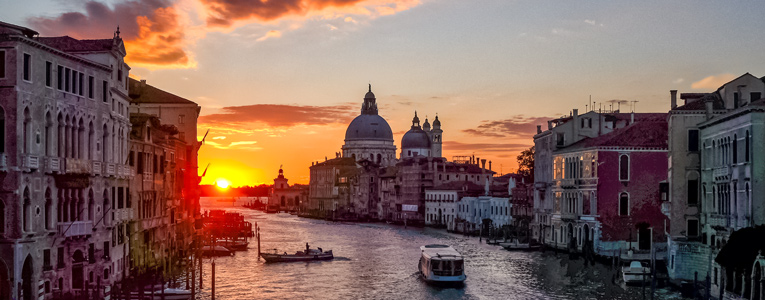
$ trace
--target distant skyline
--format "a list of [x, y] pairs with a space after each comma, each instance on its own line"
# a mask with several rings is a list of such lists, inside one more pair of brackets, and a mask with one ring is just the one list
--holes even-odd
[[415, 109], [422, 120], [438, 115], [444, 130], [444, 156], [473, 155], [492, 160], [495, 172], [515, 172], [517, 154], [532, 145], [537, 124], [546, 127], [546, 119], [567, 115], [573, 107], [583, 112], [590, 98], [599, 105], [613, 99], [636, 100], [636, 112], [666, 112], [669, 108], [669, 90], [705, 93], [746, 72], [765, 77], [765, 56], [761, 28], [765, 28], [765, 7], [758, 1], [715, 2], [709, 1], [571, 1], [341, 0], [270, 0], [266, 2], [223, 0], [176, 0], [91, 1], [31, 0], [0, 2], [0, 21], [31, 27], [45, 36], [68, 35], [84, 39], [111, 38], [118, 25], [126, 44], [132, 76], [202, 105], [198, 136], [211, 129], [199, 156], [200, 174], [208, 163], [212, 164], [202, 183], [211, 184], [221, 177], [235, 186], [271, 183], [282, 163], [290, 183], [307, 183], [310, 163], [333, 157], [341, 148], [347, 124], [359, 113], [363, 97], [370, 81], [382, 116], [390, 123], [399, 152], [401, 135], [409, 129]]

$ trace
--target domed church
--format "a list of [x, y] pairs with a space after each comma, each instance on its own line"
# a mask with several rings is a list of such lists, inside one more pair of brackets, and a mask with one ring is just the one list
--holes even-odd
[[372, 92], [370, 83], [369, 90], [364, 97], [360, 115], [355, 118], [348, 126], [345, 137], [345, 143], [342, 147], [343, 157], [352, 157], [357, 160], [366, 159], [373, 161], [383, 166], [390, 166], [396, 164], [396, 149], [391, 128], [385, 119], [378, 115], [378, 111], [375, 96]]
[[440, 120], [439, 120], [437, 115], [433, 122], [433, 129], [426, 118], [426, 119], [422, 127], [420, 127], [420, 121], [415, 110], [415, 115], [412, 121], [412, 125], [409, 131], [405, 133], [400, 144], [402, 149], [400, 157], [401, 159], [418, 156], [433, 157], [442, 157], [442, 133]]

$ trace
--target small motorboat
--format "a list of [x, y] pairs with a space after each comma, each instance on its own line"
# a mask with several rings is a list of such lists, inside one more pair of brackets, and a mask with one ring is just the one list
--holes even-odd
[[530, 245], [529, 243], [525, 243], [519, 242], [519, 240], [514, 238], [507, 242], [499, 243], [499, 245], [503, 247], [505, 249], [511, 251], [530, 251], [539, 249], [539, 245]]
[[283, 254], [279, 254], [277, 249], [273, 249], [273, 253], [261, 253], [260, 256], [267, 262], [287, 262], [302, 261], [325, 260], [330, 260], [334, 258], [332, 250], [323, 251], [321, 248], [315, 249], [310, 249], [306, 243], [307, 249], [304, 251], [298, 251], [293, 254], [289, 254], [285, 251]]
[[421, 275], [424, 280], [430, 283], [439, 284], [455, 284], [462, 285], [467, 277], [464, 273], [464, 261], [462, 255], [454, 249], [448, 245], [430, 244], [432, 245], [421, 246], [421, 257], [418, 266]]
[[246, 251], [248, 247], [249, 243], [250, 242], [240, 240], [238, 241], [230, 241], [226, 240], [228, 241], [217, 241], [216, 243], [224, 247], [229, 250], [234, 251]]
[[650, 280], [651, 273], [651, 269], [649, 267], [645, 267], [641, 262], [637, 261], [632, 261], [628, 267], [622, 267], [623, 279], [626, 284], [639, 284], [646, 280]]
[[183, 289], [173, 288], [165, 288], [163, 297], [163, 289], [158, 289], [153, 291], [153, 297], [151, 290], [144, 290], [143, 297], [138, 297], [139, 292], [133, 292], [131, 293], [135, 299], [148, 300], [159, 300], [163, 299], [168, 300], [187, 300], [191, 299], [191, 291]]
[[234, 252], [222, 246], [203, 246], [201, 250], [203, 256], [230, 256], [234, 255]]

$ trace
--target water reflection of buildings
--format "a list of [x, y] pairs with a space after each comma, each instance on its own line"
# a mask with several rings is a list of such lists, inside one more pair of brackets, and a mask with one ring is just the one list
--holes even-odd
[[[131, 242], [145, 236], [138, 214], [145, 209], [155, 210], [156, 223], [166, 229], [158, 239], [167, 240], [167, 245], [160, 247], [156, 259], [165, 264], [173, 252], [189, 245], [184, 241], [173, 245], [172, 239], [179, 223], [190, 220], [198, 209], [198, 195], [194, 192], [198, 179], [196, 175], [196, 141], [186, 142], [160, 123], [158, 117], [167, 122], [163, 115], [148, 116], [139, 125], [157, 124], [157, 136], [136, 142], [133, 111], [144, 106], [142, 101], [136, 101], [128, 75], [130, 68], [124, 61], [126, 50], [118, 31], [110, 39], [80, 40], [69, 37], [39, 37], [35, 30], [0, 22], [0, 133], [0, 172], [2, 176], [0, 205], [0, 299], [37, 299], [95, 292], [102, 296], [109, 286], [137, 273], [144, 262], [136, 259], [138, 247]], [[149, 169], [161, 168], [166, 173], [154, 172], [152, 177], [136, 176], [139, 161], [147, 164]], [[195, 129], [198, 106], [194, 105], [196, 112], [188, 115], [187, 120]], [[137, 144], [158, 146], [150, 151], [140, 152]], [[151, 202], [145, 203], [147, 186], [152, 186]], [[191, 236], [193, 228], [187, 227], [183, 237]]]

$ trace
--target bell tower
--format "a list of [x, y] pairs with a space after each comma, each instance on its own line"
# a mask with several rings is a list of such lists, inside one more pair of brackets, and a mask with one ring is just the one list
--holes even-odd
[[431, 152], [433, 157], [442, 157], [442, 134], [443, 132], [441, 128], [441, 123], [437, 114], [432, 124], [433, 126], [430, 132], [430, 136], [432, 140], [432, 148]]

